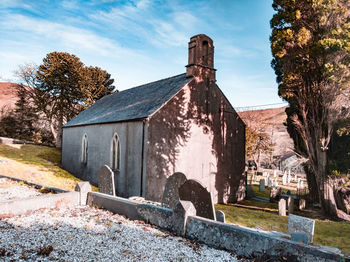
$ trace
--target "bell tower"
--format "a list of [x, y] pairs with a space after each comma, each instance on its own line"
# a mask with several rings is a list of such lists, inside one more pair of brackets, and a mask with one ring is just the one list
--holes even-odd
[[189, 43], [188, 62], [186, 73], [186, 77], [198, 77], [203, 80], [208, 79], [210, 83], [216, 81], [215, 77], [215, 73], [216, 69], [214, 69], [214, 48], [212, 39], [207, 36], [203, 34], [192, 36]]

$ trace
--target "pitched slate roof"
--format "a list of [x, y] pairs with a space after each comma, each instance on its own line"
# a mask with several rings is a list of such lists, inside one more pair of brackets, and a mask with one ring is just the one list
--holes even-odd
[[186, 78], [186, 74], [183, 74], [139, 86], [106, 96], [99, 100], [93, 105], [79, 114], [63, 126], [66, 127], [104, 123], [118, 122], [145, 118], [151, 115], [174, 96], [180, 89], [192, 80], [192, 78]]

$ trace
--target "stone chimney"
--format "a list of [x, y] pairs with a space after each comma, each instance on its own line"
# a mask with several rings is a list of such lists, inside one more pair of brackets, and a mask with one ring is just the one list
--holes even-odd
[[210, 82], [215, 82], [216, 80], [215, 73], [216, 69], [214, 69], [214, 48], [212, 39], [207, 36], [203, 34], [192, 36], [189, 43], [189, 50], [188, 63], [186, 73], [186, 77], [198, 77], [200, 81], [206, 79]]

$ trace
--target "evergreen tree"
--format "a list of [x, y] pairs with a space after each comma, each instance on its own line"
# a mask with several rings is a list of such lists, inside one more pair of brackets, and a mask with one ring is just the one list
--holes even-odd
[[273, 7], [276, 12], [271, 20], [272, 34], [270, 39], [273, 57], [272, 66], [275, 71], [279, 85], [279, 95], [289, 103], [290, 107], [286, 110], [288, 118], [287, 123], [289, 132], [294, 141], [296, 151], [307, 159], [309, 167], [308, 178], [309, 185], [311, 190], [317, 190], [319, 200], [324, 212], [330, 215], [339, 216], [340, 214], [334, 199], [333, 190], [331, 186], [332, 182], [327, 172], [327, 152], [335, 124], [341, 119], [348, 117], [350, 112], [349, 105], [350, 85], [350, 14], [349, 10], [350, 4], [349, 0], [274, 0]]

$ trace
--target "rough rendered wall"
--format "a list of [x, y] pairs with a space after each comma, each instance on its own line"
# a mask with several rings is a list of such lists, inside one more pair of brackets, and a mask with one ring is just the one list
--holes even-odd
[[160, 110], [150, 118], [148, 127], [147, 166], [146, 198], [159, 201], [163, 192], [166, 178], [175, 172], [183, 172], [188, 178], [198, 180], [212, 192], [214, 202], [221, 202], [234, 201], [241, 196], [243, 188], [237, 189], [243, 180], [244, 164], [245, 127], [242, 121], [215, 84], [210, 84], [193, 80], [186, 86]]
[[[70, 172], [83, 180], [90, 181], [92, 184], [97, 185], [97, 172], [102, 165], [106, 165], [111, 166], [111, 144], [114, 133], [117, 132], [120, 140], [121, 148], [121, 152], [120, 173], [115, 175], [116, 193], [118, 196], [127, 197], [140, 195], [141, 179], [141, 171], [142, 131], [143, 125], [141, 120], [137, 122], [128, 122], [109, 124], [94, 125], [64, 128], [63, 133], [62, 162], [63, 167]], [[87, 165], [81, 164], [81, 149], [83, 134], [87, 134], [88, 140], [88, 158]]]

